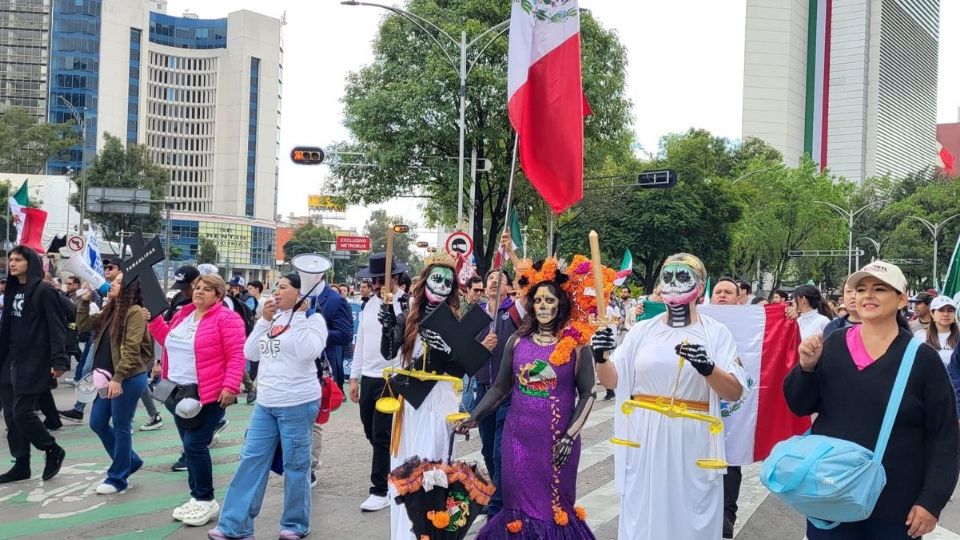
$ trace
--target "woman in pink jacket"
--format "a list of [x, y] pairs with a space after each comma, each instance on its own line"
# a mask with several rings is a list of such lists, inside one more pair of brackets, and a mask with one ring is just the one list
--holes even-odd
[[219, 506], [214, 497], [212, 462], [208, 447], [217, 425], [224, 416], [224, 409], [236, 401], [245, 368], [244, 348], [245, 336], [244, 323], [237, 313], [225, 307], [222, 301], [226, 293], [226, 284], [218, 275], [202, 275], [193, 284], [193, 303], [182, 308], [169, 323], [157, 316], [149, 323], [149, 331], [163, 348], [161, 387], [172, 390], [165, 404], [174, 416], [186, 457], [191, 500], [173, 510], [173, 518], [191, 526], [202, 526], [219, 513]]

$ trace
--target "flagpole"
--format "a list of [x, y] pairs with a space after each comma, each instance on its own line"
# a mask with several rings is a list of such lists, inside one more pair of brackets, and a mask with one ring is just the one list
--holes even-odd
[[[515, 177], [519, 137], [519, 133], [516, 133], [512, 156], [512, 161], [508, 187], [505, 220], [504, 226], [498, 242], [502, 241], [502, 237], [506, 232], [509, 225], [509, 219], [512, 201], [512, 195]], [[502, 278], [498, 272], [497, 278], [498, 282], [496, 300], [493, 311], [494, 317], [494, 327], [493, 332], [497, 333], [500, 319], [497, 315], [501, 302], [501, 294], [502, 288], [500, 285]], [[501, 264], [499, 272], [503, 272], [504, 261], [501, 260]]]
[[554, 239], [554, 216], [552, 210], [548, 206], [548, 227], [547, 250], [547, 256], [549, 257], [553, 255], [554, 245], [553, 247]]

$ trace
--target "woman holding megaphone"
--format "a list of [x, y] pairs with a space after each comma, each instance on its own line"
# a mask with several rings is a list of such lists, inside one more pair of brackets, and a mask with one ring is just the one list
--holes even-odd
[[105, 481], [96, 488], [96, 493], [104, 495], [122, 492], [127, 489], [129, 476], [141, 468], [144, 463], [132, 448], [132, 421], [137, 404], [147, 384], [147, 368], [153, 357], [153, 343], [146, 329], [146, 320], [141, 312], [142, 298], [138, 281], [122, 287], [122, 275], [118, 275], [110, 285], [107, 295], [110, 301], [100, 314], [90, 315], [91, 296], [88, 290], [81, 298], [77, 308], [77, 327], [80, 332], [93, 330], [96, 336], [92, 354], [94, 375], [99, 391], [93, 403], [90, 419], [90, 427], [97, 434], [112, 460]]
[[162, 360], [161, 381], [154, 390], [154, 398], [163, 402], [173, 415], [182, 441], [187, 467], [191, 499], [173, 510], [173, 519], [191, 526], [202, 526], [219, 513], [219, 506], [214, 497], [212, 462], [208, 447], [226, 408], [236, 402], [245, 367], [243, 348], [245, 337], [244, 323], [238, 314], [223, 305], [223, 299], [226, 293], [226, 282], [215, 273], [197, 277], [192, 289], [192, 304], [186, 305], [175, 314], [169, 323], [162, 317], [155, 317], [148, 326], [150, 333], [164, 349]]

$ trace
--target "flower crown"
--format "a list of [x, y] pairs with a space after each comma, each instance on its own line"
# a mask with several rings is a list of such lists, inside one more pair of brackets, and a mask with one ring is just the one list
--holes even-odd
[[424, 258], [424, 264], [426, 268], [433, 265], [447, 266], [451, 268], [456, 268], [457, 263], [457, 259], [447, 252], [443, 250], [438, 250]]
[[568, 280], [568, 276], [559, 269], [559, 261], [555, 258], [551, 257], [541, 261], [533, 262], [529, 260], [524, 260], [518, 265], [519, 277], [517, 283], [520, 296], [526, 296], [532, 287], [540, 283], [549, 281], [554, 282], [561, 286]]

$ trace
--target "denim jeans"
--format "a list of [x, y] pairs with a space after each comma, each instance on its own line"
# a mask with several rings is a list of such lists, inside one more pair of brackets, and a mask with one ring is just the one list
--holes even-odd
[[[92, 338], [88, 341], [82, 353], [76, 369], [80, 376], [75, 378], [76, 382], [91, 372], [93, 368], [93, 362], [90, 357]], [[79, 412], [83, 413], [87, 404], [79, 401], [76, 401], [73, 407], [73, 409]]]
[[491, 497], [488, 507], [488, 518], [493, 517], [502, 509], [503, 501], [501, 481], [501, 451], [502, 437], [505, 421], [509, 412], [510, 403], [508, 402], [501, 404], [496, 413], [496, 423], [493, 448], [493, 458], [494, 470], [491, 474], [491, 478], [496, 488], [495, 493]]
[[[495, 476], [494, 453], [497, 418], [497, 409], [478, 422], [479, 435], [482, 443], [481, 452], [487, 472], [491, 479]], [[489, 385], [481, 384], [477, 383], [475, 403], [479, 403], [489, 390]]]
[[225, 412], [218, 402], [212, 402], [203, 406], [195, 419], [199, 422], [198, 428], [184, 429], [180, 420], [175, 413], [175, 407], [168, 407], [169, 412], [174, 416], [177, 429], [183, 444], [184, 456], [187, 464], [188, 478], [188, 483], [192, 497], [199, 501], [210, 501], [214, 499], [214, 494], [212, 464], [209, 448], [217, 425], [224, 416]]
[[100, 439], [108, 454], [112, 459], [105, 482], [112, 485], [121, 491], [127, 489], [128, 477], [142, 466], [143, 462], [132, 448], [132, 420], [139, 399], [147, 382], [146, 373], [142, 373], [125, 380], [121, 383], [122, 393], [113, 399], [104, 399], [98, 395], [92, 405], [90, 417], [90, 426]]
[[85, 368], [86, 361], [89, 356], [90, 348], [91, 350], [92, 339], [88, 339], [84, 344], [84, 347], [78, 360], [73, 380], [77, 382], [84, 376], [86, 371]]
[[257, 403], [251, 415], [241, 455], [241, 460], [227, 490], [217, 527], [224, 535], [231, 537], [245, 537], [254, 535], [254, 520], [260, 511], [273, 458], [279, 441], [281, 445], [284, 465], [284, 506], [280, 524], [281, 530], [289, 530], [306, 537], [310, 530], [309, 521], [312, 503], [310, 482], [312, 430], [319, 407], [319, 401], [312, 401], [304, 404], [286, 407], [265, 407]]

